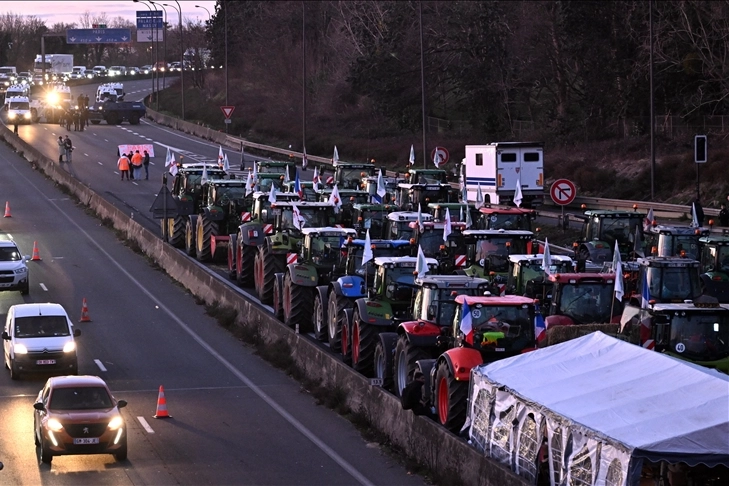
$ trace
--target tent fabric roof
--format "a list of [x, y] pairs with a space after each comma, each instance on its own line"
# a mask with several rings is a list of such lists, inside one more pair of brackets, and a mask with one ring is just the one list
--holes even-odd
[[474, 372], [484, 376], [494, 384], [502, 385], [514, 393], [605, 437], [621, 443], [633, 451], [633, 455], [655, 461], [661, 459], [713, 466], [719, 464], [729, 465], [729, 377], [614, 338], [598, 332], [586, 336], [532, 352], [478, 367]]

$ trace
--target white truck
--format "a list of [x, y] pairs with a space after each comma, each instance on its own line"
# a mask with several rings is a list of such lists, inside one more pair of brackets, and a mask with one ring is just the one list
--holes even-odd
[[544, 193], [543, 142], [496, 142], [485, 145], [465, 145], [465, 155], [461, 169], [461, 180], [465, 181], [469, 201], [475, 201], [479, 185], [481, 189], [485, 203], [505, 205], [513, 203], [517, 182], [520, 182], [523, 199], [521, 207], [535, 207], [543, 203]]
[[[45, 54], [45, 73], [49, 78], [55, 75], [59, 78], [65, 73], [69, 73], [72, 72], [74, 62], [73, 61], [73, 54]], [[41, 55], [37, 55], [34, 64], [34, 74], [42, 74], [44, 67], [43, 59]]]
[[30, 104], [30, 99], [26, 96], [17, 96], [15, 97], [6, 98], [6, 104], [8, 112], [7, 116], [9, 124], [28, 124], [33, 123]]

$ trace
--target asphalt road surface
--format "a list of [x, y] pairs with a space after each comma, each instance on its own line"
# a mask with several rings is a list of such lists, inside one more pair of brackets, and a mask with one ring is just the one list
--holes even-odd
[[[266, 364], [219, 326], [189, 294], [124, 244], [5, 145], [0, 145], [0, 199], [10, 205], [11, 217], [0, 220], [0, 230], [13, 235], [24, 254], [30, 255], [36, 241], [42, 261], [30, 263], [31, 294], [24, 297], [18, 292], [0, 292], [0, 319], [11, 305], [26, 302], [60, 302], [83, 334], [78, 338], [80, 374], [99, 375], [107, 381], [116, 397], [130, 402], [122, 411], [129, 431], [129, 460], [118, 463], [109, 455], [55, 457], [51, 466], [40, 465], [32, 434], [32, 404], [47, 376], [27, 376], [14, 383], [5, 369], [0, 372], [0, 457], [6, 468], [0, 472], [0, 484], [88, 485], [111, 484], [157, 485], [188, 484], [315, 485], [364, 484], [403, 485], [423, 484], [422, 478], [410, 474], [375, 445], [366, 443], [349, 422], [319, 405], [292, 379]], [[147, 212], [158, 189], [167, 145], [192, 158], [217, 160], [218, 146], [143, 122], [137, 126], [91, 125], [87, 131], [69, 133], [76, 147], [71, 170], [93, 189], [158, 228]], [[116, 145], [144, 140], [159, 148], [149, 181], [120, 181], [116, 166]], [[68, 133], [56, 125], [39, 124], [20, 127], [20, 136], [52, 157], [57, 153], [56, 137]], [[159, 386], [163, 385], [171, 420], [154, 420]], [[149, 80], [125, 83], [129, 99], [141, 98]], [[82, 300], [86, 298], [91, 322], [80, 322]], [[93, 95], [94, 85], [73, 90], [83, 90]]]

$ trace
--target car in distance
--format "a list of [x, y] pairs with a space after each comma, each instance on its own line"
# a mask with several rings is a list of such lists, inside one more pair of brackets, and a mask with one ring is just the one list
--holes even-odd
[[111, 77], [118, 76], [126, 76], [127, 72], [127, 70], [125, 66], [111, 66], [109, 69], [108, 75]]
[[128, 448], [126, 423], [119, 410], [127, 405], [126, 400], [118, 400], [113, 396], [104, 380], [97, 376], [61, 376], [49, 378], [39, 393], [34, 404], [34, 442], [40, 449], [40, 458], [43, 463], [50, 464], [54, 456], [89, 454], [113, 454], [118, 461], [126, 461]]
[[92, 68], [93, 75], [96, 77], [105, 77], [109, 74], [105, 66], [101, 65], [97, 65]]
[[23, 295], [28, 295], [30, 290], [29, 283], [29, 271], [26, 263], [30, 259], [30, 255], [22, 255], [15, 242], [9, 235], [0, 235], [0, 291], [17, 290]]
[[141, 74], [140, 68], [138, 67], [127, 67], [126, 70], [126, 74], [129, 75], [137, 75]]
[[153, 70], [153, 66], [151, 65], [142, 65], [140, 69], [141, 73], [146, 75], [147, 74], [151, 73]]
[[5, 326], [2, 335], [5, 367], [10, 370], [11, 379], [16, 380], [24, 373], [59, 372], [66, 374], [75, 374], [79, 371], [75, 338], [81, 335], [80, 330], [74, 328], [63, 306], [56, 303], [13, 304], [8, 310]]

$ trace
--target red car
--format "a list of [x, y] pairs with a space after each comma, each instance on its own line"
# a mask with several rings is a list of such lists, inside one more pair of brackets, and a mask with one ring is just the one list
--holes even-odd
[[113, 454], [118, 461], [124, 461], [127, 457], [127, 430], [120, 409], [128, 404], [125, 400], [115, 400], [104, 380], [95, 376], [61, 376], [50, 378], [39, 393], [34, 406], [34, 428], [35, 444], [40, 447], [40, 458], [43, 463], [50, 464], [53, 456], [79, 454]]

